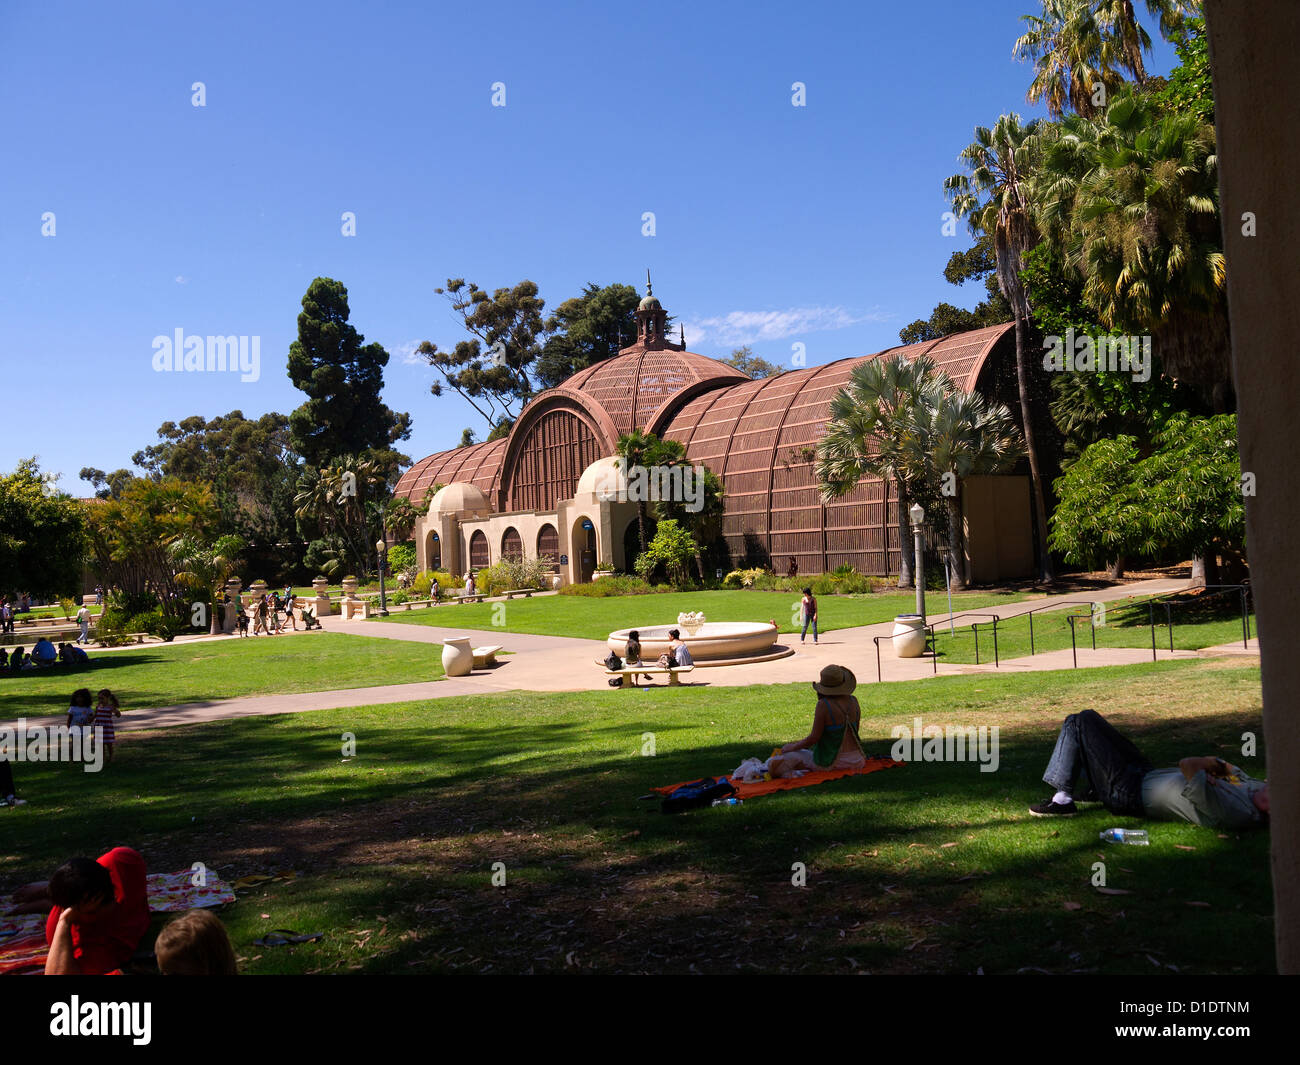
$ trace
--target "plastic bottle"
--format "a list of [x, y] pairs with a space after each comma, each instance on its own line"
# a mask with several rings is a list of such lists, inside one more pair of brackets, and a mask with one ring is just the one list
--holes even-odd
[[714, 800], [711, 805], [714, 806], [728, 806], [739, 805], [743, 803], [743, 801], [733, 796], [723, 799]]
[[1139, 829], [1126, 829], [1117, 827], [1108, 829], [1100, 833], [1100, 838], [1104, 841], [1112, 843], [1119, 843], [1131, 845], [1149, 845], [1148, 831]]

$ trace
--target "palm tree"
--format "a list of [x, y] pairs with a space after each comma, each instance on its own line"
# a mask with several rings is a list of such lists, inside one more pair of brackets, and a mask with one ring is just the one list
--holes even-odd
[[369, 548], [374, 539], [370, 534], [371, 526], [367, 519], [366, 502], [373, 502], [383, 494], [390, 472], [383, 464], [371, 458], [343, 455], [320, 469], [307, 468], [300, 477], [294, 499], [295, 515], [300, 521], [314, 522], [325, 536], [335, 538], [359, 576], [365, 573]]
[[900, 551], [899, 588], [912, 586], [913, 560], [912, 541], [908, 531], [908, 511], [914, 487], [925, 475], [917, 463], [915, 451], [907, 449], [906, 441], [915, 428], [917, 407], [925, 405], [927, 394], [935, 389], [936, 365], [926, 355], [912, 360], [898, 354], [860, 364], [853, 370], [847, 387], [839, 391], [831, 401], [826, 431], [817, 449], [817, 474], [823, 497], [828, 502], [850, 493], [865, 476], [879, 477], [895, 487]]
[[977, 127], [974, 141], [959, 155], [970, 171], [947, 178], [944, 187], [956, 213], [968, 218], [973, 234], [993, 237], [997, 281], [1014, 314], [1017, 380], [1026, 453], [1029, 460], [1037, 530], [1040, 575], [1045, 582], [1054, 580], [1049, 548], [1043, 480], [1032, 422], [1027, 354], [1030, 307], [1020, 274], [1024, 254], [1040, 241], [1029, 199], [1030, 183], [1040, 153], [1037, 121], [1024, 124], [1017, 114], [1003, 114], [993, 128]]
[[1050, 113], [1058, 119], [1068, 108], [1085, 117], [1090, 117], [1098, 110], [1097, 89], [1102, 87], [1105, 98], [1122, 84], [1123, 79], [1116, 67], [1115, 43], [1108, 37], [1088, 0], [1043, 0], [1042, 16], [1021, 16], [1028, 27], [1012, 48], [1014, 58], [1035, 60], [1035, 74], [1027, 95], [1029, 102], [1044, 101]]
[[[630, 476], [634, 467], [646, 467], [653, 464], [653, 454], [661, 442], [652, 434], [643, 433], [638, 429], [634, 429], [631, 433], [620, 436], [617, 445], [617, 455], [621, 463], [625, 476]], [[646, 520], [647, 510], [645, 498], [637, 498], [637, 509], [638, 532], [640, 552], [644, 553], [648, 545], [646, 534]]]
[[[1096, 20], [1109, 39], [1113, 50], [1121, 65], [1131, 73], [1138, 86], [1142, 87], [1148, 80], [1141, 53], [1151, 51], [1151, 38], [1138, 22], [1133, 0], [1093, 0]], [[1172, 39], [1182, 28], [1186, 16], [1201, 14], [1200, 0], [1143, 0], [1148, 13], [1158, 21], [1161, 34], [1166, 40]]]
[[193, 536], [185, 536], [173, 543], [169, 549], [173, 562], [182, 568], [173, 577], [178, 585], [208, 596], [210, 635], [218, 635], [222, 631], [218, 617], [222, 589], [231, 571], [239, 562], [239, 556], [247, 546], [239, 536], [226, 535], [209, 544]]
[[939, 482], [948, 520], [948, 555], [953, 587], [960, 589], [966, 584], [959, 485], [970, 476], [1001, 473], [1013, 466], [1023, 453], [1023, 440], [1011, 411], [1002, 404], [988, 404], [980, 394], [963, 392], [945, 375], [941, 375], [944, 385], [936, 402], [921, 409], [920, 444], [932, 469], [931, 477]]
[[1193, 116], [1164, 114], [1147, 98], [1123, 93], [1093, 122], [1067, 119], [1044, 153], [1040, 177], [1032, 194], [1042, 232], [1059, 257], [1075, 269], [1084, 280], [1083, 296], [1105, 327], [1126, 335], [1150, 336], [1166, 373], [1200, 391], [1221, 414], [1231, 406], [1225, 260], [1221, 237], [1214, 128]]

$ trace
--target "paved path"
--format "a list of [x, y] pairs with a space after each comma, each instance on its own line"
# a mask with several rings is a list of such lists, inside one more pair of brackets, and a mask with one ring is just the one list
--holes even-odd
[[[244, 697], [166, 707], [126, 715], [117, 726], [121, 731], [197, 723], [211, 720], [523, 690], [545, 692], [600, 690], [605, 679], [595, 663], [608, 652], [602, 641], [573, 638], [376, 621], [346, 621], [337, 616], [323, 620], [328, 630], [435, 645], [454, 637], [469, 636], [475, 645], [502, 644], [507, 652], [494, 670], [477, 670], [469, 677], [311, 693]], [[823, 634], [818, 644], [797, 644], [789, 633], [780, 639], [794, 647], [795, 655], [769, 662], [716, 668], [698, 667], [684, 683], [691, 686], [741, 686], [812, 681], [826, 664], [837, 663], [851, 667], [862, 684], [876, 683], [876, 658], [872, 637], [892, 633], [893, 621], [836, 630]], [[1035, 608], [1058, 607], [1084, 600], [1111, 602], [1181, 590], [1184, 581], [1157, 580], [1117, 586], [1084, 595], [1064, 595], [990, 608], [979, 612], [1007, 617]], [[1071, 651], [1067, 649], [1001, 661], [1000, 666], [939, 663], [938, 676], [996, 672], [1014, 673], [1072, 668]], [[884, 681], [917, 680], [935, 675], [932, 659], [896, 659], [888, 642], [881, 641], [881, 674]], [[1150, 648], [1106, 648], [1093, 651], [1090, 646], [1078, 650], [1079, 668], [1140, 663], [1152, 660]], [[1157, 651], [1158, 661], [1235, 654], [1259, 655], [1257, 639], [1248, 650], [1239, 643], [1196, 651]], [[947, 614], [929, 616], [935, 624], [947, 620]]]

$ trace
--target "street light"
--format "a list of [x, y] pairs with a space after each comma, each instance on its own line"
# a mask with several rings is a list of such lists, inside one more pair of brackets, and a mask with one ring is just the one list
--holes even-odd
[[390, 616], [386, 605], [386, 595], [384, 575], [384, 563], [386, 551], [386, 542], [382, 537], [376, 543], [380, 583], [380, 608], [377, 616], [384, 617]]
[[914, 537], [914, 548], [915, 570], [914, 579], [916, 591], [916, 614], [921, 617], [923, 627], [925, 622], [925, 588], [923, 535], [924, 509], [919, 503], [913, 503], [909, 510]]

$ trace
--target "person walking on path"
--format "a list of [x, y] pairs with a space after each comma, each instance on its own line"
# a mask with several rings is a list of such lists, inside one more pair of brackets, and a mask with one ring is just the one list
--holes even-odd
[[810, 623], [813, 631], [815, 646], [818, 642], [817, 611], [817, 602], [810, 588], [804, 588], [801, 603], [801, 644], [805, 642], [806, 636]]
[[76, 619], [80, 627], [80, 633], [75, 643], [82, 644], [89, 643], [89, 631], [90, 613], [87, 607], [83, 604], [77, 612]]

